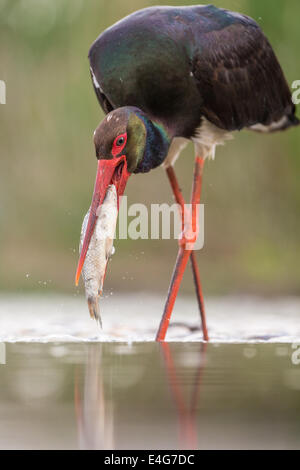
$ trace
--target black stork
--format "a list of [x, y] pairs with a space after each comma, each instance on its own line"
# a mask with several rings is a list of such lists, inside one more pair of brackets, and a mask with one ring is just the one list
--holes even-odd
[[98, 167], [88, 227], [76, 274], [76, 282], [78, 282], [95, 224], [97, 208], [102, 204], [108, 185], [112, 183], [116, 185], [119, 196], [123, 194], [129, 176], [135, 173], [145, 173], [161, 165], [166, 171], [176, 200], [183, 212], [184, 200], [173, 167], [175, 161], [185, 144], [192, 140], [195, 147], [195, 167], [191, 200], [192, 216], [179, 244], [179, 250], [162, 318], [156, 338], [159, 342], [164, 340], [179, 287], [189, 258], [191, 262], [201, 316], [204, 340], [208, 340], [203, 298], [198, 268], [194, 251], [187, 248], [191, 226], [195, 228], [195, 210], [200, 201], [203, 168], [206, 157], [214, 157], [216, 146], [227, 140], [233, 132], [244, 128], [265, 133], [283, 130], [298, 125], [290, 90], [279, 63], [269, 42], [256, 22], [247, 16], [209, 5], [205, 6], [171, 7], [151, 7], [133, 13], [104, 31], [91, 46], [89, 53], [91, 76], [97, 97], [102, 108], [107, 115], [94, 132], [94, 138]]

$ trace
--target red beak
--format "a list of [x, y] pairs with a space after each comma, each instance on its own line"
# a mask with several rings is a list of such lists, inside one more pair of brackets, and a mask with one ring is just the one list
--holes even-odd
[[103, 202], [109, 185], [113, 183], [116, 187], [118, 198], [118, 208], [119, 206], [119, 197], [123, 195], [130, 174], [127, 170], [127, 163], [125, 155], [108, 160], [104, 159], [98, 160], [98, 165], [96, 178], [88, 223], [86, 232], [76, 272], [75, 284], [78, 285], [78, 283], [89, 245], [95, 226], [98, 216], [98, 209]]

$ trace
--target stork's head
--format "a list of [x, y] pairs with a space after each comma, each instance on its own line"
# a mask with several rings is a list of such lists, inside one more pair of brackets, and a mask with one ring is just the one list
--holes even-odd
[[108, 114], [95, 130], [94, 135], [94, 141], [98, 165], [93, 197], [87, 229], [81, 252], [76, 275], [76, 283], [77, 285], [97, 218], [98, 209], [103, 202], [109, 185], [114, 184], [119, 198], [124, 192], [129, 176], [133, 173], [146, 172], [161, 164], [167, 154], [170, 142], [166, 132], [162, 126], [152, 121], [138, 108], [128, 106], [116, 109]]

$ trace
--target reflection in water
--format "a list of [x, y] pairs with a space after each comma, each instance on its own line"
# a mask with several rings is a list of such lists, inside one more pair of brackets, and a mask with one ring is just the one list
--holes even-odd
[[79, 384], [80, 382], [78, 368], [75, 373], [75, 383], [74, 397], [78, 431], [79, 445], [79, 449], [89, 449], [93, 450], [106, 449], [114, 449], [113, 428], [113, 409], [112, 402], [106, 399], [103, 377], [103, 344], [94, 345], [88, 349], [88, 355], [83, 378], [83, 397], [81, 394]]
[[178, 448], [187, 449], [197, 449], [198, 445], [196, 419], [197, 405], [200, 392], [202, 378], [205, 366], [205, 362], [207, 343], [201, 343], [199, 346], [199, 360], [196, 373], [195, 378], [192, 384], [192, 391], [190, 399], [186, 400], [183, 391], [183, 386], [184, 384], [181, 375], [176, 373], [176, 368], [172, 354], [172, 348], [169, 343], [164, 342], [160, 344], [162, 350], [168, 383], [177, 412], [179, 429], [179, 444]]
[[219, 449], [298, 449], [300, 440], [300, 370], [294, 356], [296, 350], [289, 344], [251, 344], [205, 345], [197, 343], [113, 343], [78, 344], [62, 343], [40, 344], [25, 343], [6, 345], [6, 364], [0, 365], [0, 449], [19, 449], [97, 449], [174, 449], [178, 448]]
[[[113, 449], [115, 445], [113, 408], [112, 401], [108, 398], [105, 390], [103, 356], [103, 343], [88, 348], [87, 361], [82, 372], [77, 368], [75, 374], [75, 390], [74, 394], [79, 443], [79, 449]], [[193, 369], [197, 370], [192, 380], [192, 388], [187, 398], [184, 393], [185, 381], [184, 369], [174, 356], [175, 348], [168, 343], [160, 343], [153, 346], [162, 353], [158, 355], [163, 365], [163, 374], [160, 378], [161, 382], [165, 380], [168, 384], [169, 397], [168, 401], [173, 400], [175, 412], [179, 427], [177, 447], [183, 449], [196, 449], [198, 445], [196, 416], [202, 377], [205, 366], [206, 343], [199, 344], [199, 351], [193, 351]], [[124, 382], [122, 386], [119, 382], [123, 375], [119, 375], [114, 384], [124, 389], [131, 387], [131, 376], [134, 372], [128, 364], [124, 372]], [[182, 357], [184, 363], [188, 362], [189, 353], [185, 353]], [[125, 349], [131, 348], [126, 344], [123, 348], [123, 354], [127, 356]], [[143, 383], [143, 375], [138, 376], [138, 382]], [[148, 367], [146, 367], [145, 374], [149, 373]], [[136, 369], [139, 363], [134, 362]]]

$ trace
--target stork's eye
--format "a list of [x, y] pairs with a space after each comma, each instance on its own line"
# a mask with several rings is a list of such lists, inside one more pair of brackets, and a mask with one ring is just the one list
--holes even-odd
[[116, 137], [113, 143], [112, 150], [112, 154], [113, 156], [117, 156], [124, 148], [126, 144], [127, 138], [127, 132]]
[[125, 141], [124, 137], [119, 137], [116, 142], [116, 146], [121, 146], [124, 142]]

